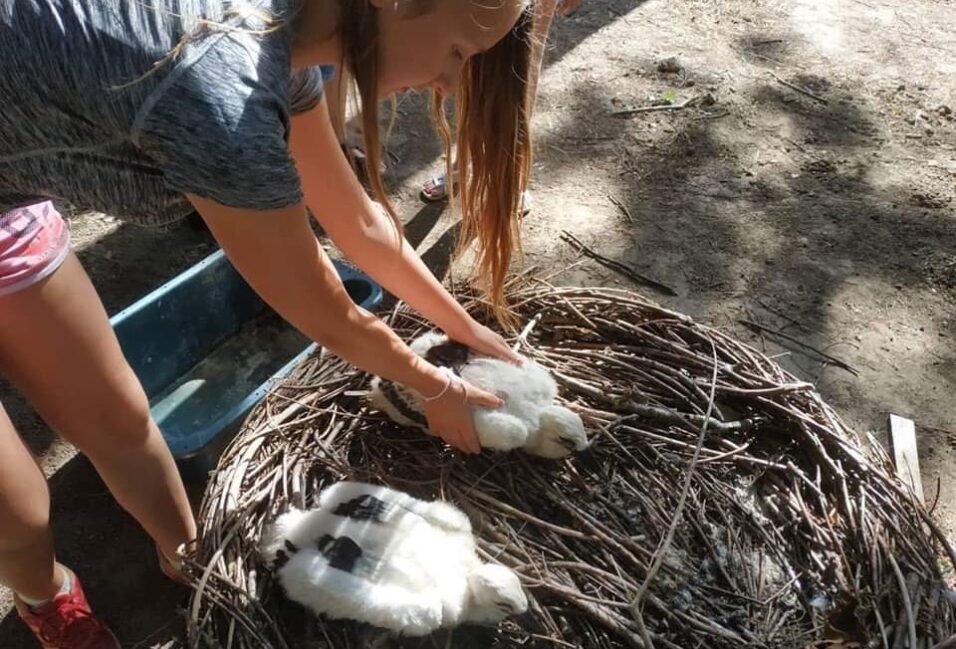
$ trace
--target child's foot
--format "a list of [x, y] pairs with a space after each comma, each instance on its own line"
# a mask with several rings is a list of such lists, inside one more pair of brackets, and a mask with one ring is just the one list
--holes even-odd
[[[426, 181], [422, 188], [420, 195], [421, 200], [426, 203], [433, 203], [447, 200], [448, 196], [448, 185], [446, 176], [442, 174]], [[458, 181], [456, 176], [455, 181]]]
[[533, 198], [531, 193], [527, 189], [522, 193], [521, 200], [521, 217], [525, 216], [530, 213], [533, 207]]
[[[426, 203], [434, 203], [444, 201], [448, 199], [448, 184], [446, 175], [442, 174], [426, 181], [421, 190], [420, 195], [421, 200]], [[532, 198], [530, 192], [526, 190], [522, 195], [522, 202], [521, 217], [526, 215], [532, 210]], [[457, 191], [457, 175], [454, 176], [454, 191]]]
[[93, 615], [77, 576], [66, 568], [61, 568], [65, 575], [64, 588], [49, 601], [35, 606], [30, 606], [16, 596], [15, 603], [19, 616], [31, 629], [44, 649], [120, 649], [120, 644], [104, 623]]

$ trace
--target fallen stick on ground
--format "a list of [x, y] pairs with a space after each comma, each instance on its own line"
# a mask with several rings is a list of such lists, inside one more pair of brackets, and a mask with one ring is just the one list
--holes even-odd
[[700, 96], [694, 96], [678, 104], [669, 104], [653, 106], [645, 106], [628, 108], [615, 110], [610, 113], [613, 116], [628, 116], [634, 114], [667, 111], [676, 111], [685, 109], [694, 106], [700, 100]]
[[593, 251], [567, 231], [563, 231], [561, 237], [566, 242], [583, 254], [608, 268], [625, 276], [634, 281], [652, 288], [671, 296], [676, 296], [677, 292], [669, 286], [640, 274], [622, 263], [610, 259]]
[[849, 372], [855, 376], [859, 376], [859, 371], [847, 363], [797, 339], [784, 333], [748, 320], [741, 319], [739, 322], [751, 329], [780, 337], [791, 342], [820, 356], [828, 362]]
[[610, 195], [608, 197], [611, 202], [620, 210], [625, 217], [628, 223], [633, 223], [633, 218], [631, 212], [623, 202]]
[[828, 100], [815, 94], [808, 90], [785, 80], [781, 78], [773, 72], [770, 72], [771, 76], [777, 81], [783, 85], [795, 91], [808, 97], [825, 105], [828, 105]]

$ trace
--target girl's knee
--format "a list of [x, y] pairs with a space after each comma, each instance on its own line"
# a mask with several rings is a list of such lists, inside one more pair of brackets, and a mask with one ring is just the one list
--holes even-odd
[[85, 410], [87, 414], [83, 417], [72, 419], [57, 426], [59, 433], [85, 453], [90, 454], [105, 450], [115, 450], [140, 446], [146, 443], [153, 426], [148, 400], [140, 385], [136, 383], [111, 394], [99, 404], [82, 404], [78, 410]]

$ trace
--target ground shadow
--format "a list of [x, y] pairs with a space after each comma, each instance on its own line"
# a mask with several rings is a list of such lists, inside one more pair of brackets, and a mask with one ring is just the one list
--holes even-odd
[[[921, 191], [919, 178], [900, 178], [892, 183], [873, 184], [874, 165], [886, 140], [874, 118], [879, 108], [866, 104], [851, 87], [837, 87], [821, 77], [803, 74], [784, 79], [802, 92], [769, 75], [748, 85], [743, 94], [719, 96], [715, 105], [688, 110], [613, 117], [606, 98], [614, 96], [618, 88], [589, 80], [574, 86], [561, 105], [570, 115], [538, 142], [539, 149], [549, 149], [548, 176], [537, 175], [536, 188], [558, 194], [576, 171], [596, 172], [609, 180], [601, 185], [606, 195], [591, 198], [610, 206], [612, 198], [622, 204], [621, 229], [627, 239], [614, 245], [606, 232], [595, 232], [595, 243], [606, 246], [603, 253], [652, 277], [668, 277], [677, 282], [678, 298], [669, 298], [639, 285], [630, 285], [686, 313], [711, 316], [721, 311], [727, 325], [742, 333], [738, 320], [746, 317], [795, 336], [812, 347], [839, 355], [840, 346], [832, 350], [833, 303], [845, 289], [857, 283], [876, 282], [904, 291], [927, 289], [926, 259], [951, 257], [956, 225], [951, 208]], [[791, 355], [780, 362], [804, 379], [819, 381], [834, 370], [819, 354], [770, 335], [754, 340], [776, 351], [787, 346]], [[747, 38], [738, 43], [742, 59], [767, 45], [777, 46], [776, 56], [787, 55], [786, 40], [776, 35]], [[785, 135], [755, 121], [752, 110], [788, 126]], [[628, 61], [629, 69], [653, 70], [653, 61]], [[956, 359], [937, 358], [951, 367], [949, 374], [956, 385]], [[752, 154], [758, 147], [772, 153], [766, 161]], [[706, 71], [686, 70], [689, 77], [707, 78]], [[837, 340], [844, 350], [855, 346], [852, 340]], [[562, 278], [573, 284], [578, 278], [572, 270]], [[871, 402], [872, 413], [880, 413], [885, 406]], [[853, 397], [865, 403], [867, 396], [857, 392]], [[786, 314], [800, 314], [798, 323]], [[588, 262], [589, 274], [598, 267]]]
[[184, 220], [172, 225], [158, 228], [150, 228], [124, 224], [102, 237], [82, 246], [77, 254], [98, 292], [109, 314], [113, 315], [163, 283], [174, 277], [216, 250], [218, 246], [208, 231], [191, 226]]

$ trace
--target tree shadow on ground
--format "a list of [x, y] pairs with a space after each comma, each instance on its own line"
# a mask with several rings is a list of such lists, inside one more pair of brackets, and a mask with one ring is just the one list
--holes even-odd
[[[841, 324], [833, 319], [830, 308], [848, 287], [876, 283], [903, 291], [927, 289], [926, 258], [951, 255], [956, 226], [952, 209], [928, 209], [919, 191], [919, 179], [899, 177], [890, 182], [874, 183], [875, 168], [884, 140], [872, 117], [877, 113], [850, 90], [834, 88], [826, 80], [804, 74], [791, 80], [794, 84], [827, 97], [827, 105], [789, 89], [769, 76], [753, 83], [744, 95], [708, 109], [615, 118], [609, 114], [607, 99], [617, 88], [593, 82], [577, 84], [562, 106], [570, 115], [538, 144], [558, 151], [545, 177], [537, 176], [536, 187], [555, 194], [581, 170], [602, 171], [608, 180], [600, 189], [623, 203], [632, 223], [617, 222], [623, 239], [601, 252], [652, 277], [683, 277], [677, 298], [660, 298], [666, 304], [695, 315], [711, 314], [733, 301], [772, 328], [787, 331], [822, 351]], [[794, 353], [781, 363], [805, 379], [820, 380], [824, 365], [820, 356], [775, 338]], [[786, 129], [786, 134], [756, 128], [749, 111], [773, 115]], [[927, 350], [950, 367], [951, 386], [956, 385], [956, 359]], [[754, 149], [771, 150], [770, 160], [755, 160]], [[593, 238], [608, 247], [607, 232], [597, 230]], [[800, 323], [787, 320], [788, 312], [800, 313]], [[650, 61], [635, 63], [650, 70]], [[847, 348], [854, 342], [839, 340]]]

